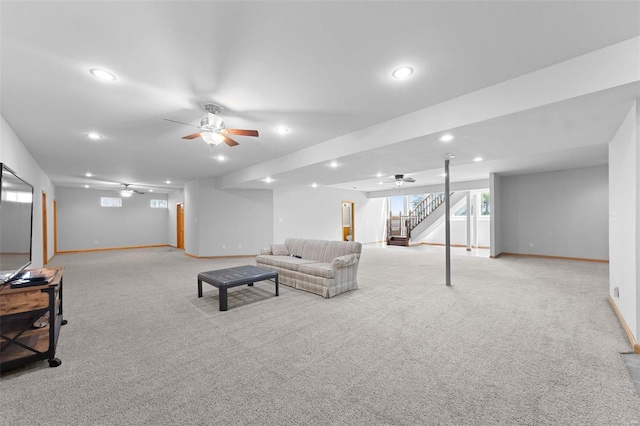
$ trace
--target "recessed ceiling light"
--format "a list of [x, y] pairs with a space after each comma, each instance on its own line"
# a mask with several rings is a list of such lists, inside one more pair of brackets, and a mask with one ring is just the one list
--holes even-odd
[[167, 184], [171, 184], [171, 181], [170, 180], [166, 180], [165, 183]]
[[100, 69], [96, 68], [92, 68], [91, 70], [90, 68], [90, 73], [95, 77], [103, 81], [112, 81], [116, 80], [116, 76], [113, 74], [107, 71]]
[[84, 175], [87, 177], [92, 177], [93, 176], [92, 173], [88, 172]]
[[87, 134], [88, 137], [93, 140], [98, 140], [102, 138], [103, 137], [99, 134], [94, 132], [91, 132]]
[[84, 185], [84, 188], [88, 188], [91, 186], [87, 185]]
[[153, 192], [153, 189], [149, 189], [149, 192]]
[[219, 156], [213, 157], [217, 160], [221, 162], [225, 161], [228, 159], [222, 155], [217, 155]]
[[380, 185], [383, 185], [383, 182], [381, 181], [377, 183]]
[[376, 175], [376, 177], [381, 177], [384, 175], [380, 172], [379, 171]]
[[278, 126], [280, 127], [275, 128], [275, 131], [280, 134], [285, 134], [289, 132], [289, 129], [283, 126]]
[[317, 188], [318, 186], [318, 184], [314, 182], [314, 184], [313, 182], [311, 186], [314, 188]]
[[438, 175], [441, 177], [445, 177], [448, 175], [445, 173], [443, 173]]
[[395, 69], [392, 73], [393, 78], [400, 80], [405, 79], [409, 77], [413, 74], [413, 68], [406, 66], [405, 66]]
[[473, 159], [474, 162], [478, 162], [483, 161], [483, 158], [481, 157], [477, 157]]
[[336, 161], [332, 161], [329, 165], [330, 167], [334, 168], [338, 166], [338, 163]]
[[448, 142], [454, 139], [455, 138], [453, 135], [449, 134], [444, 134], [438, 139], [443, 142]]
[[269, 177], [266, 177], [264, 180], [264, 182], [269, 183], [273, 182], [273, 179]]

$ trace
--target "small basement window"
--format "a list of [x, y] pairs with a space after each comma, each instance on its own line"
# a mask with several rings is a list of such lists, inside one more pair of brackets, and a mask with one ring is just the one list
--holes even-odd
[[168, 207], [167, 200], [151, 200], [150, 203], [150, 207], [153, 208], [166, 208]]
[[122, 207], [122, 199], [120, 198], [105, 197], [101, 197], [101, 207]]

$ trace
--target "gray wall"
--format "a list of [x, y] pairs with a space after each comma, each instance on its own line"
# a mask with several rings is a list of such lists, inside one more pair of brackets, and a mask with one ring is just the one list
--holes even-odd
[[119, 197], [118, 192], [58, 187], [56, 191], [58, 231], [58, 251], [68, 251], [167, 244], [168, 214], [168, 209], [150, 207], [150, 199], [162, 199], [167, 200], [167, 194], [136, 194], [129, 198], [123, 198], [123, 206], [119, 208], [111, 207], [101, 207], [100, 202], [101, 197]]
[[[500, 209], [496, 222], [499, 227], [499, 241], [502, 252], [608, 260], [608, 166], [601, 166], [544, 173], [501, 177], [498, 195]], [[492, 192], [492, 199], [497, 194]]]
[[355, 202], [355, 241], [367, 243], [385, 240], [385, 225], [387, 210], [384, 198], [367, 198], [365, 193], [355, 191], [323, 187], [287, 190], [274, 190], [273, 243], [283, 243], [287, 237], [338, 240], [342, 240], [342, 201]]
[[[610, 168], [609, 173], [609, 187], [610, 191], [609, 204], [610, 213], [609, 217], [610, 275], [610, 287], [609, 292], [636, 341], [640, 341], [640, 216], [640, 167], [640, 121], [637, 116], [640, 112], [634, 105], [609, 145]], [[618, 287], [618, 294], [613, 290]]]
[[185, 250], [187, 254], [200, 257], [251, 255], [259, 254], [260, 249], [272, 243], [273, 233], [273, 190], [216, 190], [214, 177], [190, 182], [185, 187]]

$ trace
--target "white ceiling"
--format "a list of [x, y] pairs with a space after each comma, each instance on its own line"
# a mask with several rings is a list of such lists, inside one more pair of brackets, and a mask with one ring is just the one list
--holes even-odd
[[[422, 184], [440, 183], [444, 152], [456, 153], [450, 177], [455, 181], [487, 178], [490, 172], [508, 173], [566, 169], [607, 163], [607, 145], [635, 99], [640, 97], [639, 85], [631, 84], [508, 114], [453, 129], [457, 138], [446, 146], [437, 140], [438, 133], [401, 141], [389, 132], [389, 144], [366, 148], [366, 140], [335, 157], [341, 167], [329, 168], [324, 155], [315, 155], [330, 141], [378, 125], [412, 113], [632, 38], [640, 35], [640, 1], [574, 2], [434, 2], [373, 2], [355, 1], [333, 2], [204, 2], [1, 1], [0, 6], [0, 113], [57, 186], [104, 188], [111, 182], [175, 189], [196, 178], [217, 177], [228, 188], [308, 187], [311, 183], [365, 191], [389, 189], [378, 182], [396, 173], [406, 173]], [[201, 139], [181, 140], [196, 129], [162, 120], [166, 118], [199, 125], [205, 103], [221, 104], [227, 128], [258, 129], [260, 138], [236, 136], [239, 146], [218, 145], [211, 150]], [[391, 79], [391, 70], [404, 63], [416, 68], [413, 77], [402, 82]], [[100, 82], [88, 73], [94, 67], [110, 70], [118, 77], [114, 82]], [[271, 184], [245, 177], [264, 169], [275, 180]], [[307, 157], [298, 168], [284, 165], [293, 152]], [[91, 142], [85, 135], [94, 130], [105, 138]], [[273, 130], [280, 124], [291, 129], [284, 137]], [[213, 158], [221, 153], [229, 159], [222, 164]], [[85, 178], [88, 171], [99, 178]], [[480, 155], [484, 162], [470, 161]]]

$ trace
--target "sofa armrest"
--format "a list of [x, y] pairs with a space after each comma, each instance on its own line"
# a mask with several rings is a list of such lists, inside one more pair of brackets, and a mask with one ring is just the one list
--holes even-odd
[[334, 258], [332, 262], [332, 267], [335, 268], [340, 268], [350, 266], [358, 262], [358, 257], [354, 254], [347, 254], [349, 255], [345, 255]]
[[271, 255], [272, 253], [271, 248], [269, 247], [265, 248], [262, 248], [260, 252], [261, 255]]

